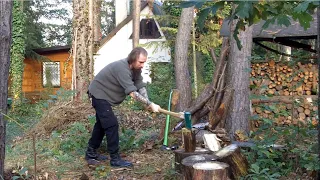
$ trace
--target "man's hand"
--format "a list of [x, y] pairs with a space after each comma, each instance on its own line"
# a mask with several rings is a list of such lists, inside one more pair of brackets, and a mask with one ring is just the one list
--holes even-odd
[[152, 111], [153, 112], [159, 112], [160, 106], [154, 103], [151, 103], [149, 106], [149, 107]]

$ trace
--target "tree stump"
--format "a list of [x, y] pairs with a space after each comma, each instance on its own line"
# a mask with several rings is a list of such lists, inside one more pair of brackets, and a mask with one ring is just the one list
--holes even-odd
[[182, 163], [183, 167], [182, 171], [184, 179], [185, 180], [227, 180], [228, 178], [227, 170], [229, 166], [226, 163], [214, 161], [217, 157], [213, 155], [203, 154], [199, 155], [196, 155], [190, 156], [184, 159], [183, 159]]
[[185, 152], [185, 150], [183, 149], [178, 149], [174, 151], [175, 157], [175, 169], [178, 173], [182, 173], [182, 164], [181, 164], [183, 159], [190, 156], [195, 155], [208, 154], [211, 152], [207, 149], [203, 148], [199, 148], [197, 147], [194, 152]]
[[242, 154], [239, 147], [235, 144], [231, 144], [223, 148], [214, 154], [219, 158], [217, 160], [227, 163], [230, 167], [229, 170], [229, 175], [231, 179], [238, 179], [242, 176], [245, 176], [248, 172], [248, 164], [247, 160]]

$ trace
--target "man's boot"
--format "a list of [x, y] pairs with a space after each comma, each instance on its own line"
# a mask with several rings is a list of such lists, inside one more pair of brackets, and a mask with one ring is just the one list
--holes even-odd
[[97, 153], [96, 149], [92, 148], [93, 147], [88, 147], [85, 155], [85, 158], [89, 165], [98, 165], [102, 162], [100, 161], [105, 161], [109, 158], [107, 156], [103, 155]]
[[113, 153], [115, 154], [110, 154], [110, 159], [111, 157], [110, 164], [113, 167], [131, 167], [134, 165], [130, 162], [122, 159], [121, 158], [119, 154], [120, 153]]

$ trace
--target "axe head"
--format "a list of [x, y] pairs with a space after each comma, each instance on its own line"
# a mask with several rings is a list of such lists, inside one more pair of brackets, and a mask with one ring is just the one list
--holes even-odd
[[178, 123], [172, 130], [172, 132], [181, 130], [184, 126], [184, 121], [182, 121]]

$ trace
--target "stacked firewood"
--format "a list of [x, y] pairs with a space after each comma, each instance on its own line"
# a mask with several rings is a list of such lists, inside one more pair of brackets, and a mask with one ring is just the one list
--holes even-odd
[[[305, 99], [301, 101], [303, 102], [298, 103], [296, 98], [295, 102], [289, 104], [281, 103], [275, 103], [255, 104], [252, 109], [252, 110], [254, 117], [259, 117], [259, 119], [263, 118], [272, 119], [275, 124], [278, 125], [296, 125], [300, 123], [304, 124], [309, 123], [315, 124], [317, 122], [316, 119], [317, 107], [314, 103], [314, 100], [313, 102], [309, 102]], [[316, 100], [315, 96], [312, 96], [306, 99], [311, 99]], [[258, 126], [259, 122], [256, 122], [254, 126]]]
[[295, 66], [291, 66], [283, 64], [276, 63], [273, 61], [268, 62], [252, 64], [251, 79], [250, 86], [251, 84], [253, 94], [268, 95], [286, 96], [293, 95], [315, 95], [317, 92], [318, 74], [316, 66], [310, 63], [306, 64], [301, 64], [300, 62]]
[[276, 124], [281, 125], [298, 124], [299, 122], [305, 124], [311, 122], [316, 124], [316, 116], [317, 108], [316, 103], [318, 88], [317, 90], [318, 82], [318, 72], [316, 66], [310, 63], [306, 64], [297, 63], [297, 66], [290, 66], [283, 64], [276, 63], [273, 61], [268, 61], [270, 62], [252, 64], [251, 79], [250, 85], [252, 86], [251, 93], [258, 96], [256, 97], [264, 96], [264, 98], [252, 99], [253, 104], [252, 113], [259, 116], [259, 117], [273, 119]]

